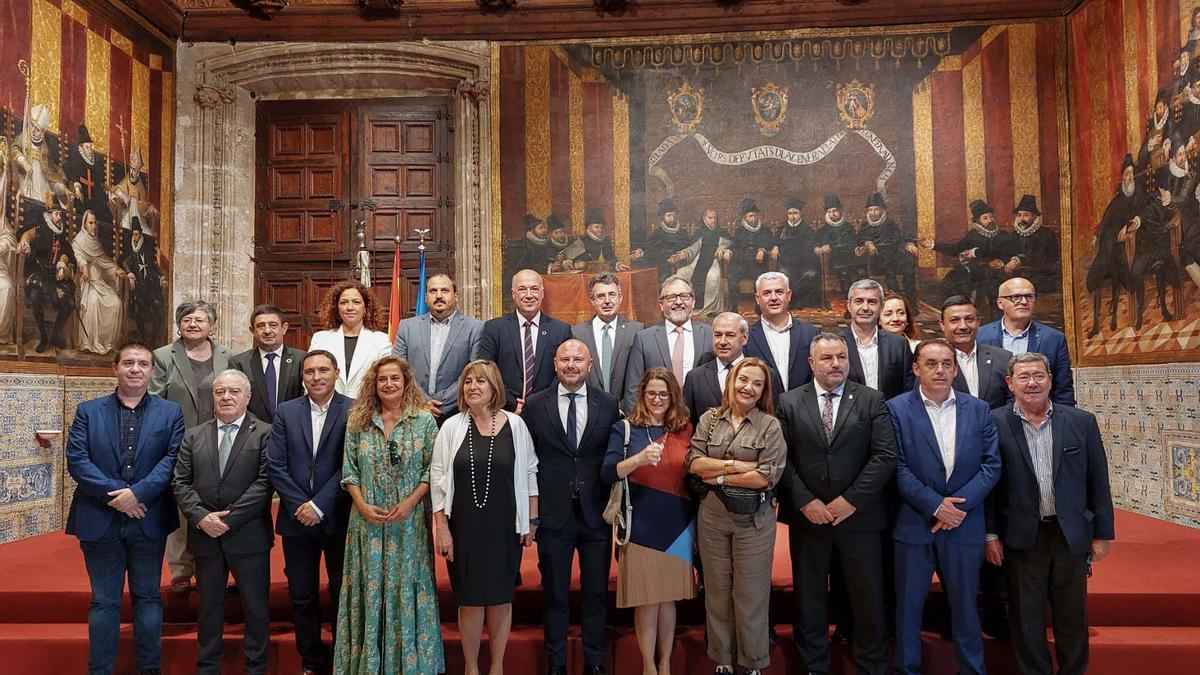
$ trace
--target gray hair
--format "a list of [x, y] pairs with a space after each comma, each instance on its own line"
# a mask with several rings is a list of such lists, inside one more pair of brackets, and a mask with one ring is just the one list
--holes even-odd
[[199, 310], [203, 310], [207, 314], [210, 324], [216, 324], [217, 320], [217, 314], [215, 308], [208, 303], [202, 300], [193, 300], [180, 303], [177, 307], [175, 313], [175, 322], [178, 327], [183, 318]]
[[853, 283], [849, 288], [847, 294], [848, 301], [855, 290], [872, 290], [877, 292], [882, 300], [884, 293], [884, 289], [880, 283], [872, 279], [861, 279]]
[[1008, 362], [1007, 371], [1008, 376], [1012, 376], [1015, 370], [1016, 365], [1022, 363], [1041, 363], [1044, 368], [1046, 373], [1050, 374], [1051, 370], [1048, 358], [1045, 355], [1038, 352], [1026, 352], [1019, 354], [1013, 355]]
[[715, 317], [712, 322], [713, 327], [718, 321], [735, 320], [740, 334], [744, 335], [748, 334], [749, 325], [744, 316], [736, 312], [723, 312]]
[[252, 389], [252, 385], [247, 375], [241, 370], [231, 368], [222, 371], [213, 378], [213, 383], [222, 378], [229, 377], [233, 377], [241, 381], [241, 382], [249, 393]]
[[660, 284], [660, 292], [659, 296], [665, 295], [665, 290], [668, 285], [677, 282], [683, 282], [687, 287], [689, 292], [693, 290], [691, 282], [683, 277], [678, 275], [670, 275]]
[[810, 342], [809, 348], [811, 352], [816, 347], [818, 343], [825, 342], [839, 342], [848, 348], [848, 345], [844, 337], [840, 334], [826, 331], [818, 333]]
[[767, 281], [782, 281], [785, 288], [790, 290], [790, 281], [787, 275], [781, 272], [775, 271], [768, 271], [759, 275], [755, 281], [754, 287], [756, 292], [758, 291], [761, 284]]
[[610, 285], [617, 285], [618, 291], [622, 291], [619, 278], [611, 272], [606, 271], [598, 273], [591, 278], [588, 284], [588, 294], [590, 298], [593, 294], [594, 287], [601, 284]]

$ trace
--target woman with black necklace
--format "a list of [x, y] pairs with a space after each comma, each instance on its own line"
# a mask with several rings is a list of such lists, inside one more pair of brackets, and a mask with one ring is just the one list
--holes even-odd
[[529, 432], [521, 418], [502, 409], [507, 395], [498, 369], [491, 361], [477, 360], [468, 364], [461, 374], [458, 405], [461, 412], [446, 420], [437, 438], [430, 473], [435, 529], [434, 550], [447, 559], [463, 648], [466, 675], [479, 675], [478, 657], [484, 620], [488, 626], [491, 660], [489, 675], [500, 675], [512, 617], [511, 606], [519, 576], [522, 546], [531, 546], [538, 521], [537, 459]]

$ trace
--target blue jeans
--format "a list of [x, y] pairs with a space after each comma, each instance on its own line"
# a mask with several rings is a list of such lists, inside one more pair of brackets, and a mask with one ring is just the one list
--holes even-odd
[[127, 575], [132, 603], [137, 667], [141, 670], [161, 668], [162, 603], [160, 594], [165, 538], [150, 538], [143, 533], [138, 522], [118, 513], [108, 531], [98, 540], [80, 542], [91, 585], [92, 597], [89, 609], [89, 674], [94, 675], [107, 675], [112, 672], [117, 658], [121, 617], [121, 602]]

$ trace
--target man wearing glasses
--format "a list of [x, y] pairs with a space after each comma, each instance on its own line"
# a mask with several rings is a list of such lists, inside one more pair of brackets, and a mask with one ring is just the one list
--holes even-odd
[[1034, 286], [1027, 278], [1015, 277], [1006, 281], [999, 286], [997, 304], [1003, 315], [1001, 319], [979, 328], [977, 340], [981, 344], [990, 345], [1002, 348], [1014, 355], [1030, 352], [1040, 353], [1046, 356], [1050, 366], [1052, 378], [1051, 400], [1056, 403], [1074, 406], [1076, 402], [1074, 391], [1070, 357], [1063, 333], [1033, 319], [1037, 294]]
[[670, 276], [663, 282], [660, 292], [660, 309], [665, 319], [663, 323], [643, 329], [635, 337], [626, 372], [624, 398], [620, 407], [628, 415], [640, 394], [638, 390], [644, 371], [651, 367], [662, 367], [672, 371], [681, 387], [689, 371], [701, 363], [705, 356], [712, 353], [713, 331], [709, 325], [692, 321], [692, 312], [696, 300], [691, 283], [680, 276]]

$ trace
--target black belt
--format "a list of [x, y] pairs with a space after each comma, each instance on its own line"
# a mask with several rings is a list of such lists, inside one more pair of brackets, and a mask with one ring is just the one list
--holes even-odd
[[1058, 519], [1056, 515], [1051, 515], [1049, 516], [1040, 516], [1039, 520], [1042, 523], [1050, 524], [1048, 523], [1056, 523]]

